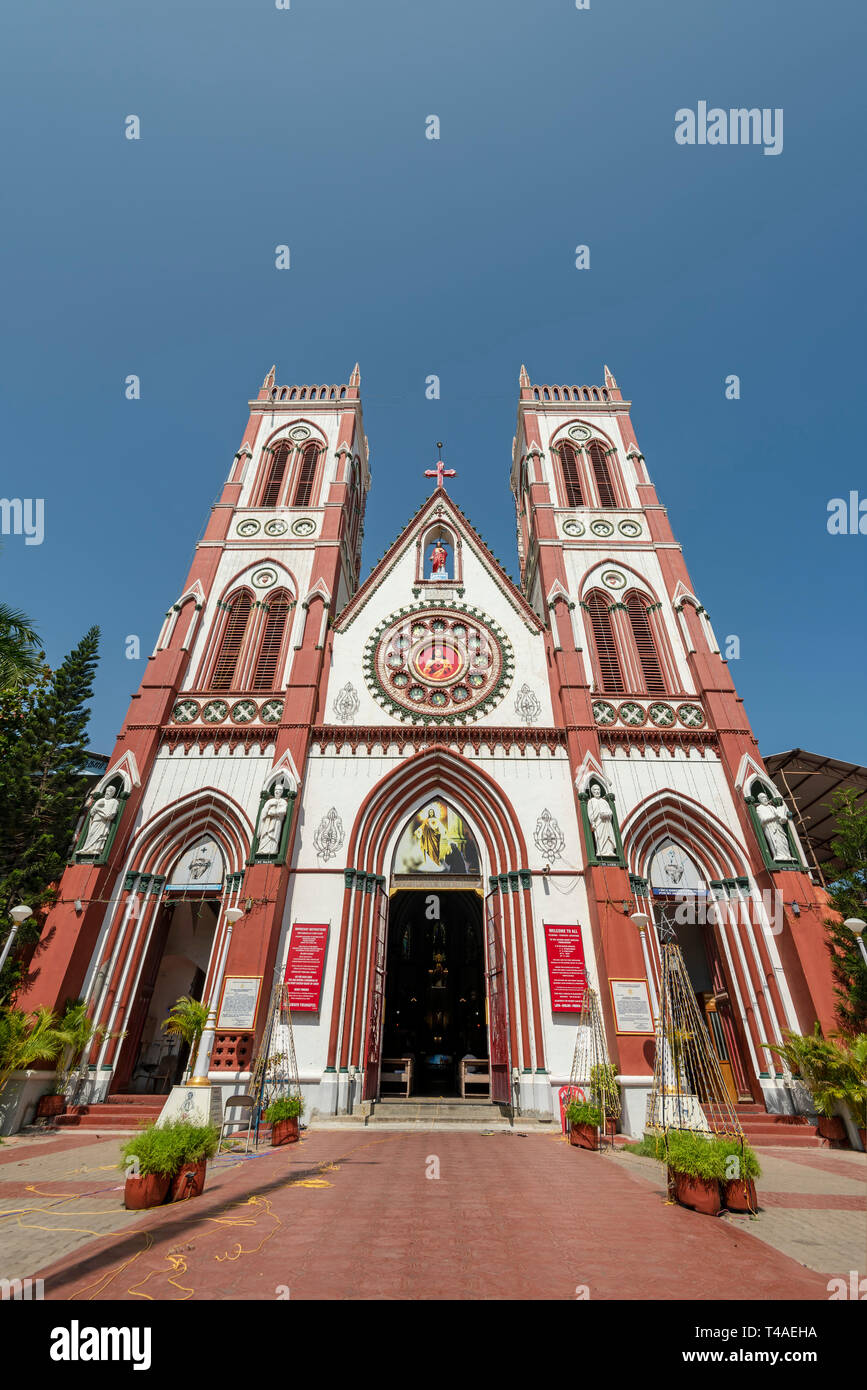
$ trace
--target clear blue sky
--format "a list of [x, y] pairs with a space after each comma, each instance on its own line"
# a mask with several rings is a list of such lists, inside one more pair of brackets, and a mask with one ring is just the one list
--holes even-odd
[[[862, 423], [864, 319], [864, 5], [734, 0], [706, 9], [689, 0], [595, 0], [582, 12], [568, 0], [364, 0], [296, 0], [283, 12], [269, 0], [102, 0], [50, 6], [18, 3], [6, 14], [0, 99], [6, 130], [2, 495], [45, 498], [47, 531], [42, 547], [6, 537], [0, 557], [0, 595], [31, 613], [55, 664], [93, 622], [104, 632], [90, 746], [108, 754], [145, 665], [124, 659], [124, 637], [139, 633], [145, 655], [185, 577], [195, 543], [240, 440], [249, 400], [274, 360], [280, 383], [345, 381], [358, 358], [373, 474], [366, 529], [365, 572], [424, 497], [437, 438], [458, 474], [452, 493], [515, 573], [514, 517], [508, 479], [520, 362], [535, 381], [597, 383], [608, 361], [632, 407], [638, 438], [717, 634], [742, 639], [734, 675], [765, 754], [794, 746], [866, 763], [864, 606], [867, 536], [829, 536], [827, 501], [867, 487]], [[784, 108], [784, 152], [675, 144], [675, 110], [708, 105]], [[141, 376], [142, 400], [124, 401], [126, 374]], [[274, 269], [276, 244], [290, 244], [292, 270]], [[741, 401], [724, 399], [726, 374], [741, 376]], [[591, 246], [591, 270], [574, 269], [576, 244]], [[123, 138], [127, 114], [140, 116], [141, 141]], [[442, 378], [441, 401], [424, 399], [429, 373]], [[424, 139], [427, 115], [441, 117], [441, 140]]]

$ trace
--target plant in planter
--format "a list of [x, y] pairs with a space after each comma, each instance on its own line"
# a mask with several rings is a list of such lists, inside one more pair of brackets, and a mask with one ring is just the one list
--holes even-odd
[[818, 1113], [817, 1127], [822, 1138], [839, 1142], [847, 1139], [844, 1121], [836, 1111], [839, 1104], [857, 1108], [863, 1106], [864, 1086], [846, 1039], [827, 1039], [822, 1034], [820, 1025], [817, 1021], [812, 1035], [799, 1035], [785, 1029], [783, 1045], [763, 1044], [765, 1048], [781, 1058], [793, 1074], [801, 1077], [809, 1090]]
[[265, 1112], [265, 1120], [272, 1125], [271, 1146], [280, 1146], [287, 1143], [296, 1142], [299, 1138], [299, 1120], [304, 1108], [303, 1097], [297, 1093], [286, 1097], [281, 1097], [271, 1102]]
[[[122, 1166], [127, 1170], [124, 1204], [131, 1210], [160, 1204], [167, 1200], [176, 1201], [199, 1195], [203, 1191], [207, 1159], [216, 1153], [219, 1129], [211, 1125], [194, 1125], [182, 1118], [164, 1124], [154, 1123], [144, 1128], [124, 1145]], [[130, 1172], [131, 1163], [135, 1171]]]
[[756, 1213], [758, 1208], [755, 1182], [761, 1175], [761, 1169], [755, 1153], [748, 1144], [732, 1136], [719, 1138], [716, 1142], [722, 1150], [724, 1166], [724, 1176], [721, 1181], [724, 1205], [730, 1210]]
[[40, 1061], [55, 1061], [70, 1040], [70, 1036], [50, 1009], [43, 1007], [30, 1014], [15, 1008], [0, 1009], [0, 1096], [4, 1090], [14, 1072], [28, 1069]]
[[195, 1064], [201, 1039], [205, 1030], [211, 1005], [194, 999], [190, 996], [182, 996], [173, 1005], [167, 1018], [163, 1022], [162, 1027], [165, 1034], [178, 1037], [189, 1046], [187, 1071], [191, 1069]]
[[717, 1215], [720, 1209], [720, 1184], [725, 1178], [725, 1157], [723, 1146], [713, 1136], [694, 1131], [672, 1130], [664, 1136], [663, 1147], [676, 1197], [680, 1204], [706, 1214]]
[[599, 1145], [599, 1129], [602, 1123], [602, 1108], [588, 1101], [571, 1100], [567, 1105], [564, 1112], [569, 1125], [571, 1145], [597, 1151]]
[[613, 1133], [616, 1128], [616, 1121], [620, 1114], [620, 1093], [617, 1081], [617, 1068], [613, 1063], [605, 1062], [590, 1066], [590, 1086], [591, 1098], [604, 1113], [606, 1129]]

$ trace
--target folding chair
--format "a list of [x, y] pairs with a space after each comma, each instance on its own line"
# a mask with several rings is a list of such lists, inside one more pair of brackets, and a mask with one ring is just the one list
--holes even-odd
[[[252, 1096], [245, 1094], [238, 1094], [228, 1098], [225, 1103], [223, 1120], [220, 1133], [217, 1152], [219, 1154], [221, 1150], [225, 1133], [227, 1126], [234, 1126], [242, 1123], [246, 1111], [247, 1130], [244, 1153], [248, 1154], [253, 1127], [253, 1113], [255, 1106], [255, 1101]], [[242, 1111], [240, 1118], [229, 1115], [230, 1110]]]

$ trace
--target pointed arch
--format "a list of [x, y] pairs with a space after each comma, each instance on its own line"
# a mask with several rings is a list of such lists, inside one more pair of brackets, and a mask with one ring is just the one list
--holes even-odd
[[649, 602], [645, 595], [632, 588], [625, 597], [625, 605], [642, 675], [645, 689], [648, 694], [666, 694], [667, 686], [648, 612]]
[[230, 604], [226, 605], [216, 644], [209, 675], [202, 683], [204, 687], [220, 694], [232, 690], [244, 646], [254, 601], [252, 592], [245, 587], [233, 592]]
[[294, 603], [288, 591], [282, 588], [271, 592], [263, 605], [263, 617], [256, 641], [249, 684], [250, 690], [256, 693], [270, 692], [279, 688], [279, 678], [283, 666], [288, 640], [289, 619]]
[[320, 446], [313, 441], [306, 444], [301, 451], [300, 459], [297, 466], [290, 503], [294, 507], [306, 507], [311, 504], [321, 451]]
[[607, 454], [601, 442], [597, 439], [592, 439], [586, 447], [586, 451], [600, 503], [603, 508], [613, 508], [620, 505], [614, 480], [609, 465]]
[[599, 590], [592, 590], [583, 604], [588, 614], [595, 655], [595, 668], [599, 683], [599, 688], [603, 693], [622, 694], [626, 690], [622, 664], [611, 616], [611, 606], [608, 597]]

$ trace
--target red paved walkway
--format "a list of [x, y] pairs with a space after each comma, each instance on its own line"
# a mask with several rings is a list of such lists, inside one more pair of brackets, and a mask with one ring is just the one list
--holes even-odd
[[[196, 1201], [144, 1214], [135, 1227], [90, 1244], [72, 1258], [39, 1271], [50, 1299], [315, 1299], [575, 1299], [578, 1286], [588, 1286], [590, 1299], [827, 1299], [827, 1277], [815, 1274], [728, 1223], [665, 1204], [663, 1191], [604, 1157], [575, 1150], [554, 1137], [450, 1133], [376, 1132], [315, 1131], [301, 1143], [232, 1168]], [[425, 1177], [432, 1154], [440, 1160], [440, 1179]]]

